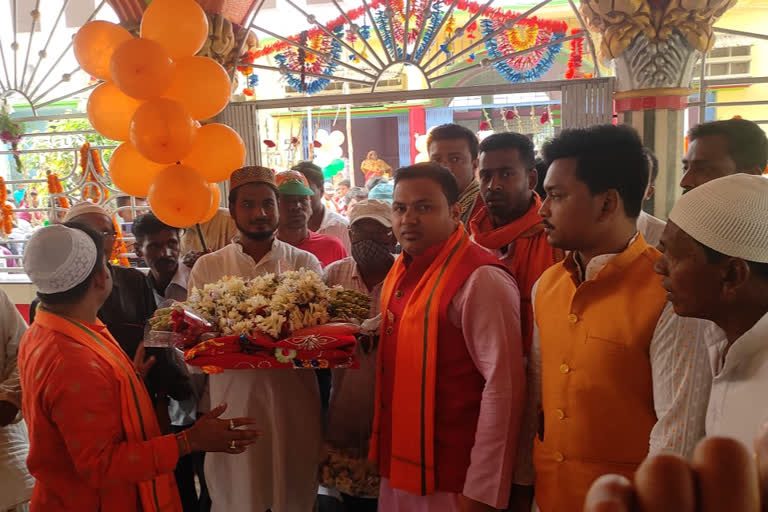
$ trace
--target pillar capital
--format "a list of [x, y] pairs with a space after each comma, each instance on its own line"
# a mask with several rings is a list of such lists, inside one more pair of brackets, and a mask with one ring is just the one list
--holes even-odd
[[735, 4], [737, 0], [581, 0], [581, 11], [590, 29], [602, 35], [601, 58], [615, 60], [619, 91], [650, 89], [686, 88], [690, 86], [694, 64], [699, 53], [708, 51], [714, 43], [713, 24], [724, 12]]

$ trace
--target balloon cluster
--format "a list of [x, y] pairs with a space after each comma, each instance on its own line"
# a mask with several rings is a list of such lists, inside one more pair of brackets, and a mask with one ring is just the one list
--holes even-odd
[[115, 186], [127, 194], [147, 198], [153, 211], [161, 221], [173, 226], [184, 227], [209, 220], [217, 212], [220, 194], [216, 183], [227, 179], [233, 170], [242, 166], [245, 160], [245, 146], [238, 134], [226, 125], [213, 123], [202, 126], [198, 121], [212, 118], [226, 107], [231, 93], [231, 81], [225, 69], [213, 59], [195, 56], [208, 38], [208, 22], [204, 10], [193, 0], [153, 0], [141, 20], [140, 37], [136, 38], [119, 25], [103, 21], [93, 21], [84, 25], [74, 36], [73, 48], [80, 66], [94, 77], [105, 81], [91, 93], [87, 106], [88, 118], [95, 129], [105, 137], [123, 142], [114, 152], [109, 163], [111, 177]]
[[343, 154], [343, 150], [341, 147], [345, 140], [345, 136], [341, 131], [335, 130], [329, 133], [323, 129], [319, 129], [315, 135], [315, 141], [320, 144], [315, 150], [315, 154], [314, 163], [323, 169], [325, 178], [331, 178], [343, 170], [345, 166], [344, 162], [341, 158]]

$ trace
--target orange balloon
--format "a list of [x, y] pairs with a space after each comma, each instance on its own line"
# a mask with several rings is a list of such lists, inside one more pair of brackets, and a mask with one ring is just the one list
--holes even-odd
[[149, 189], [147, 198], [152, 210], [161, 221], [171, 226], [183, 228], [193, 225], [201, 221], [209, 210], [212, 199], [212, 194], [207, 182], [194, 169], [181, 165], [172, 165], [162, 170], [158, 173]]
[[192, 148], [197, 130], [191, 117], [184, 107], [178, 102], [164, 98], [159, 98], [145, 101], [137, 110], [132, 119], [130, 129], [130, 140], [144, 157], [155, 162], [167, 164], [180, 161], [189, 153]]
[[141, 101], [126, 95], [112, 82], [105, 82], [94, 89], [89, 97], [87, 107], [88, 118], [93, 127], [102, 135], [112, 140], [127, 141], [130, 135], [130, 122]]
[[174, 64], [162, 46], [156, 42], [144, 39], [133, 39], [123, 43], [115, 50], [111, 60], [111, 78], [124, 93], [137, 99], [147, 99], [159, 97], [167, 90], [173, 78]]
[[161, 44], [173, 59], [181, 57], [195, 55], [204, 45], [208, 36], [208, 19], [203, 9], [193, 0], [153, 0], [145, 11], [141, 23], [141, 37], [155, 41]]
[[218, 182], [228, 179], [233, 171], [243, 166], [246, 155], [246, 148], [240, 136], [231, 127], [218, 123], [203, 125], [197, 132], [194, 144], [190, 152], [182, 160], [183, 164], [195, 168], [208, 182]]
[[137, 197], [146, 197], [151, 184], [156, 176], [165, 166], [148, 160], [141, 155], [132, 144], [127, 142], [120, 145], [113, 153], [109, 162], [109, 173], [115, 187], [127, 194]]
[[224, 109], [228, 103], [231, 95], [231, 81], [225, 69], [218, 63], [211, 58], [195, 56], [191, 57], [183, 57], [175, 61], [176, 66], [173, 80], [163, 96], [180, 101], [190, 112], [195, 119], [207, 119], [213, 117]]
[[214, 183], [209, 183], [209, 187], [211, 191], [212, 196], [210, 209], [199, 223], [201, 224], [205, 223], [209, 221], [215, 216], [218, 211], [220, 204], [221, 195], [220, 190], [218, 184]]
[[101, 20], [88, 22], [80, 28], [73, 38], [73, 48], [76, 58], [82, 69], [95, 78], [106, 80], [110, 80], [110, 60], [116, 48], [133, 37], [128, 31], [119, 25]]

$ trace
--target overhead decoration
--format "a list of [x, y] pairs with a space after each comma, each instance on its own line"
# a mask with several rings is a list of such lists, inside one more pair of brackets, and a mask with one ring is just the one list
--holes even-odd
[[[583, 62], [583, 48], [584, 40], [582, 36], [581, 38], [572, 39], [570, 42], [570, 52], [565, 75], [565, 79], [584, 78], [591, 78], [591, 74], [587, 74], [581, 73], [581, 69]], [[581, 29], [572, 29], [571, 32], [574, 35], [581, 33]]]
[[[86, 23], [75, 36], [75, 56], [84, 69], [95, 71], [106, 81], [94, 90], [88, 103], [88, 116], [96, 130], [106, 137], [124, 142], [114, 152], [109, 163], [112, 183], [125, 193], [149, 199], [150, 206], [161, 221], [176, 227], [188, 227], [204, 220], [218, 201], [211, 183], [226, 179], [233, 170], [243, 165], [245, 160], [244, 144], [238, 134], [224, 125], [208, 124], [202, 128], [199, 122], [214, 116], [226, 107], [231, 91], [231, 80], [222, 66], [208, 57], [193, 56], [205, 45], [209, 32], [208, 17], [195, 0], [152, 0], [141, 20], [141, 38], [133, 37], [117, 25], [100, 21]], [[97, 154], [93, 160], [96, 173], [101, 167]]]
[[[303, 31], [299, 38], [299, 43], [323, 55], [322, 57], [314, 53], [308, 52], [301, 48], [290, 46], [274, 57], [282, 69], [285, 70], [284, 77], [289, 86], [298, 92], [310, 94], [314, 94], [326, 88], [330, 83], [330, 79], [307, 75], [309, 73], [328, 76], [332, 76], [338, 64], [337, 62], [341, 55], [342, 46], [337, 40], [321, 32], [310, 36], [308, 31]], [[339, 26], [332, 30], [337, 37], [343, 37], [343, 27]]]
[[[502, 30], [496, 37], [491, 37], [493, 33], [502, 28], [504, 22], [486, 18], [481, 20], [481, 30], [484, 37], [488, 38], [485, 42], [485, 47], [496, 71], [509, 82], [524, 82], [537, 80], [553, 66], [555, 56], [562, 50], [562, 43], [557, 40], [564, 38], [567, 24], [559, 21], [541, 20], [534, 18], [523, 19], [510, 29]], [[519, 55], [500, 60], [494, 60], [528, 49], [541, 46], [541, 48]], [[524, 35], [520, 36], [519, 25], [523, 28]]]
[[[520, 19], [521, 13], [464, 0], [412, 0], [409, 7], [401, 0], [375, 0], [368, 3], [375, 26], [357, 25], [368, 19], [365, 6], [350, 10], [319, 27], [313, 15], [308, 16], [311, 28], [282, 40], [265, 44], [243, 56], [238, 70], [248, 78], [253, 69], [249, 64], [266, 57], [274, 58], [274, 69], [281, 72], [289, 86], [299, 92], [314, 94], [324, 89], [330, 82], [340, 59], [356, 64], [367, 58], [366, 49], [358, 41], [371, 37], [373, 28], [380, 43], [393, 61], [410, 61], [428, 68], [427, 73], [431, 81], [440, 76], [431, 76], [438, 67], [477, 66], [478, 54], [483, 46], [490, 60], [500, 59], [492, 64], [494, 68], [505, 80], [516, 82], [537, 80], [552, 67], [555, 57], [562, 50], [562, 41], [568, 30], [567, 22], [529, 17]], [[458, 46], [463, 51], [465, 40], [474, 45], [474, 40], [482, 38], [484, 42], [473, 52], [463, 53], [461, 60], [453, 57]], [[578, 42], [572, 47], [576, 53], [572, 63], [573, 77], [581, 77], [579, 70], [583, 49]], [[469, 24], [463, 27], [461, 14], [478, 17]], [[343, 43], [354, 49], [342, 57]], [[250, 84], [242, 92], [250, 97], [254, 92]], [[324, 55], [318, 56], [299, 47], [305, 46]], [[511, 54], [518, 54], [506, 59], [501, 58]], [[326, 33], [331, 31], [338, 40]], [[446, 65], [441, 60], [451, 59]], [[441, 55], [435, 60], [435, 52]]]

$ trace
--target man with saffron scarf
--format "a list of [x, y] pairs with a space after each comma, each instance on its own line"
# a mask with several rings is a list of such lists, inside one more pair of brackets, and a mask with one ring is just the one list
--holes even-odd
[[525, 391], [523, 355], [519, 315], [520, 301], [516, 283], [496, 258], [472, 242], [460, 221], [459, 190], [451, 171], [431, 162], [402, 168], [396, 171], [393, 208], [393, 230], [404, 251], [385, 279], [381, 299], [382, 323], [373, 433], [369, 458], [377, 464], [381, 474], [380, 509], [389, 512], [422, 512], [487, 511], [507, 507]]
[[479, 170], [480, 193], [485, 204], [472, 218], [469, 225], [473, 240], [480, 245], [490, 250], [507, 268], [517, 281], [521, 297], [521, 322], [525, 352], [530, 349], [533, 330], [533, 312], [531, 302], [531, 291], [535, 283], [545, 270], [563, 258], [563, 251], [550, 246], [546, 239], [543, 221], [538, 212], [542, 203], [535, 191], [537, 180], [534, 145], [526, 135], [515, 133], [497, 133], [486, 138], [480, 143]]
[[96, 314], [112, 290], [112, 275], [107, 267], [101, 237], [88, 228], [54, 225], [39, 230], [29, 239], [24, 256], [24, 269], [37, 288], [41, 302], [35, 322], [22, 339], [18, 364], [24, 393], [22, 403], [30, 434], [28, 468], [36, 480], [31, 505], [31, 512], [77, 511], [82, 512], [181, 512], [182, 508], [173, 475], [179, 457], [197, 451], [218, 451], [241, 454], [259, 435], [258, 431], [237, 429], [256, 422], [249, 418], [217, 419], [227, 406], [219, 406], [183, 434], [162, 435], [141, 375], [152, 365], [152, 358], [144, 362], [142, 345], [133, 364]]

